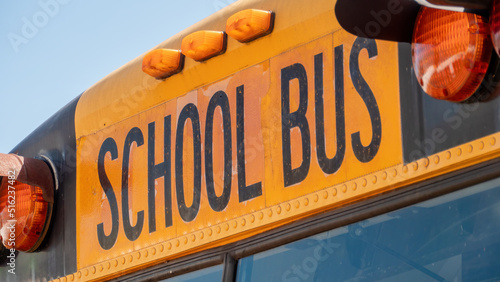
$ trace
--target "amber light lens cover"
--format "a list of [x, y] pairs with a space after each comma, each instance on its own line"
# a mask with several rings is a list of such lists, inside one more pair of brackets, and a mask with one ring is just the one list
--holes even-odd
[[490, 18], [491, 32], [491, 36], [496, 53], [500, 55], [500, 1], [498, 0], [494, 0], [492, 7], [492, 10]]
[[158, 49], [151, 51], [144, 56], [142, 64], [142, 68], [143, 72], [157, 79], [164, 79], [168, 77], [181, 71], [183, 67], [184, 57], [180, 50], [168, 49]]
[[213, 57], [221, 54], [225, 52], [226, 46], [226, 34], [221, 31], [209, 31], [205, 30], [203, 31], [198, 31], [190, 34], [183, 38], [181, 45], [181, 49], [183, 54], [188, 57], [197, 61], [203, 61]]
[[422, 7], [416, 20], [412, 43], [412, 59], [416, 76], [424, 91], [433, 98], [457, 102], [464, 101], [471, 97], [483, 81], [490, 62], [492, 51], [492, 46], [489, 35], [489, 25], [484, 18], [478, 15], [468, 13], [448, 11]]
[[[0, 217], [1, 225], [0, 234], [2, 238], [3, 245], [7, 248], [13, 248], [20, 251], [30, 252], [35, 250], [39, 247], [48, 228], [52, 205], [47, 202], [43, 199], [42, 190], [38, 187], [25, 184], [18, 181], [13, 182], [14, 186], [10, 184], [7, 177], [3, 177], [2, 185], [0, 187]], [[15, 233], [15, 245], [12, 244], [12, 238]], [[11, 228], [13, 223], [15, 223], [15, 228]], [[10, 193], [8, 191], [15, 191]]]
[[230, 36], [241, 42], [248, 42], [253, 40], [257, 38], [268, 34], [271, 32], [273, 25], [273, 14], [271, 11], [267, 11], [254, 9], [248, 9], [239, 12], [233, 15], [227, 20], [226, 27], [226, 31], [228, 34]]

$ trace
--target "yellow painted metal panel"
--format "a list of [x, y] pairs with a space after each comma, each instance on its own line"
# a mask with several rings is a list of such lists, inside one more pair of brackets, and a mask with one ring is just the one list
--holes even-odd
[[[280, 1], [265, 3], [245, 2], [214, 16], [212, 20], [181, 33], [188, 34], [200, 27], [216, 30], [225, 23], [226, 17], [232, 12], [247, 8], [273, 10], [276, 14], [275, 29], [271, 34], [244, 45], [229, 37], [227, 53], [202, 63], [187, 60], [183, 71], [163, 81], [157, 81], [141, 72], [141, 56], [87, 91], [81, 98], [76, 111], [77, 161], [77, 258], [79, 271], [74, 278], [86, 280], [120, 275], [138, 268], [249, 237], [287, 223], [387, 189], [387, 181], [372, 187], [364, 177], [402, 164], [398, 80], [397, 43], [359, 39], [340, 30], [333, 11], [335, 1], [320, 0], [313, 5]], [[177, 37], [159, 46], [163, 48], [178, 48], [182, 38]]]
[[[231, 226], [233, 220], [261, 211], [272, 214], [265, 209], [279, 206], [278, 214], [291, 208], [283, 203], [343, 182], [401, 163], [398, 87], [392, 84], [383, 88], [384, 76], [397, 81], [395, 43], [362, 41], [338, 31], [235, 74], [135, 115], [95, 133], [78, 138], [78, 148], [80, 152], [77, 200], [78, 267], [83, 268], [147, 248], [168, 240], [177, 240], [181, 244], [187, 234], [194, 234], [211, 226], [221, 226], [214, 232], [218, 233]], [[376, 151], [368, 152], [368, 159], [361, 162], [355, 152], [352, 137], [354, 131], [360, 131], [364, 135], [360, 142], [366, 147], [377, 142]], [[269, 220], [232, 234], [245, 237], [281, 223]], [[318, 150], [325, 149], [325, 159], [340, 154], [337, 170], [329, 171], [321, 166]], [[379, 55], [369, 58], [362, 52], [366, 47], [351, 51], [356, 41], [376, 49]], [[366, 82], [365, 89], [354, 89], [350, 75]], [[307, 166], [296, 178], [284, 170], [288, 166], [291, 171]], [[324, 131], [325, 144], [321, 145], [316, 141], [318, 131]], [[229, 238], [225, 236], [213, 236], [207, 243]], [[369, 104], [378, 106], [378, 113], [369, 113]], [[374, 118], [382, 120], [379, 127], [369, 121]], [[337, 141], [338, 132], [343, 132], [345, 141]], [[288, 146], [283, 135], [287, 130], [290, 136]], [[337, 129], [337, 119], [344, 120], [344, 125]], [[297, 212], [290, 219], [308, 215]], [[369, 90], [373, 92], [373, 96], [360, 96]], [[288, 161], [283, 161], [287, 149], [290, 153]], [[384, 72], [366, 72], [370, 69], [382, 69]], [[359, 57], [359, 65], [349, 61]], [[382, 130], [378, 137], [370, 133]], [[163, 166], [164, 173], [154, 172]], [[342, 84], [335, 83], [335, 79], [342, 79]], [[321, 107], [324, 111], [323, 115], [317, 114]], [[323, 120], [324, 129], [317, 127]], [[337, 106], [343, 98], [344, 104]], [[149, 190], [150, 180], [154, 182]], [[320, 95], [324, 101], [319, 103]]]
[[[360, 40], [342, 30], [271, 59], [271, 93], [283, 93], [283, 68], [297, 64], [304, 66], [307, 76], [303, 83], [307, 82], [307, 111], [305, 115], [308, 133], [304, 133], [298, 126], [291, 129], [291, 151], [296, 153], [291, 156], [291, 169], [304, 175], [298, 183], [286, 184], [283, 160], [286, 147], [282, 141], [282, 128], [275, 124], [283, 122], [280, 110], [264, 112], [265, 120], [274, 120], [266, 128], [269, 135], [269, 148], [270, 156], [267, 161], [267, 170], [268, 178], [273, 180], [266, 193], [267, 204], [277, 204], [335, 184], [401, 163], [402, 156], [397, 55], [397, 45], [393, 43]], [[291, 79], [290, 83], [290, 103], [291, 113], [300, 107], [300, 79]], [[321, 147], [326, 148], [326, 158], [331, 159], [338, 157], [337, 168], [333, 171], [322, 169], [320, 153]], [[323, 73], [322, 89], [324, 102], [322, 107], [317, 104], [315, 78], [319, 71]], [[363, 151], [352, 137], [359, 131], [361, 146], [368, 147], [370, 156], [364, 159], [356, 155], [354, 151]], [[308, 167], [301, 172], [303, 165], [303, 138], [307, 141], [311, 153]], [[280, 109], [282, 100], [269, 95], [265, 101], [268, 109]], [[319, 130], [324, 132], [324, 145], [318, 145], [317, 134]], [[315, 58], [318, 54], [322, 55], [323, 64], [315, 69]], [[340, 115], [336, 110], [336, 102], [341, 103], [339, 99], [344, 99]], [[338, 118], [345, 120], [345, 125], [337, 129], [336, 124]], [[319, 128], [317, 122], [317, 114], [324, 123], [324, 129]], [[335, 78], [343, 79], [342, 86], [336, 86]], [[338, 142], [339, 131], [345, 141]], [[343, 69], [335, 68], [334, 64], [340, 64]], [[366, 46], [374, 53], [369, 56]], [[323, 107], [324, 114], [317, 113]], [[360, 60], [356, 64], [353, 60]], [[376, 130], [376, 137], [372, 134]]]
[[[78, 146], [82, 148], [89, 144], [93, 144], [94, 151], [87, 154], [98, 157], [101, 152], [107, 152], [103, 163], [104, 169], [99, 170], [98, 165], [99, 160], [90, 158], [80, 159], [79, 167], [83, 173], [78, 174], [77, 213], [78, 255], [78, 263], [80, 267], [107, 260], [121, 254], [137, 250], [238, 217], [265, 208], [264, 198], [256, 195], [242, 202], [239, 196], [239, 181], [237, 172], [237, 127], [244, 125], [237, 123], [237, 89], [243, 90], [245, 130], [247, 135], [245, 147], [246, 175], [245, 186], [255, 183], [262, 183], [264, 179], [264, 151], [261, 130], [261, 112], [260, 99], [268, 93], [269, 81], [269, 68], [267, 61], [206, 87], [201, 88], [116, 124], [106, 130], [80, 138]], [[224, 150], [227, 146], [232, 148], [230, 160], [233, 164], [229, 168], [231, 183], [229, 187], [228, 202], [221, 204], [224, 210], [217, 210], [212, 207], [207, 195], [206, 174], [207, 162], [205, 152], [212, 151], [213, 178], [215, 198], [221, 198], [226, 193], [223, 189], [225, 179], [224, 167], [228, 160], [224, 159]], [[154, 150], [154, 165], [164, 163], [164, 151], [171, 155], [171, 169], [166, 171], [171, 177], [167, 195], [170, 199], [170, 203], [165, 202], [164, 175], [155, 178], [154, 192], [148, 192], [148, 175], [153, 173], [148, 168], [151, 155], [150, 150]], [[212, 123], [206, 121], [208, 106], [213, 97], [224, 95], [228, 97], [229, 112], [225, 111], [230, 118], [229, 143], [225, 143], [224, 135], [222, 106], [218, 106], [211, 112], [213, 116]], [[200, 139], [197, 149], [201, 152], [200, 159], [201, 169], [196, 173], [196, 163], [193, 159], [195, 138], [193, 120], [188, 118], [183, 123], [179, 123], [179, 115], [192, 104], [197, 108]], [[193, 219], [187, 220], [180, 215], [177, 207], [179, 199], [176, 175], [182, 166], [183, 198], [186, 207], [199, 207]], [[114, 216], [119, 218], [118, 232], [113, 244], [106, 247], [99, 241], [97, 227], [102, 222], [105, 236], [111, 236]], [[109, 178], [116, 199], [117, 209], [114, 215], [111, 209], [111, 201], [102, 184], [105, 177]], [[149, 219], [150, 207], [148, 203], [148, 193], [152, 193], [155, 202], [154, 229], [149, 229], [152, 223]], [[213, 124], [212, 150], [206, 149], [207, 143], [206, 128], [209, 124]], [[116, 144], [117, 154], [105, 151], [107, 139]], [[142, 137], [133, 140], [143, 140], [127, 145], [127, 139], [134, 131]], [[122, 203], [127, 200], [123, 198], [125, 177], [128, 183], [128, 205]], [[133, 241], [126, 233], [126, 229], [136, 228], [137, 236]], [[164, 142], [165, 124], [168, 124], [169, 141]], [[129, 217], [132, 228], [125, 227], [124, 216]], [[198, 191], [194, 193], [196, 177], [201, 183]], [[178, 142], [179, 128], [183, 128], [182, 142]], [[173, 223], [167, 223], [165, 209], [167, 209]], [[183, 164], [177, 167], [176, 159], [183, 159]], [[194, 203], [195, 193], [199, 197], [198, 204]], [[184, 145], [182, 151], [177, 148], [180, 144]], [[127, 152], [129, 156], [129, 161], [124, 160]], [[168, 143], [172, 143], [168, 148], [164, 148]], [[170, 122], [166, 123], [165, 116]], [[141, 214], [142, 220], [137, 219]], [[124, 213], [124, 206], [128, 208]]]

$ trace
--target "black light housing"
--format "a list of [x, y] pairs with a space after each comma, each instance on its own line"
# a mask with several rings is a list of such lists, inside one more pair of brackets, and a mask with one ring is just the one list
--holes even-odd
[[462, 8], [469, 9], [487, 9], [491, 6], [492, 0], [419, 0], [419, 2], [427, 2], [434, 5], [453, 6], [464, 7]]

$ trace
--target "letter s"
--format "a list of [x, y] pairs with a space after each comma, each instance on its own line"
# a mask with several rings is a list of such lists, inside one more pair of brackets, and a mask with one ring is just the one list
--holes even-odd
[[382, 128], [380, 112], [374, 94], [360, 72], [359, 65], [359, 55], [362, 49], [366, 49], [370, 59], [378, 55], [377, 46], [375, 40], [358, 37], [354, 43], [350, 55], [350, 60], [349, 64], [352, 81], [355, 88], [363, 100], [368, 110], [370, 116], [372, 128], [372, 138], [370, 143], [368, 146], [364, 146], [361, 142], [360, 133], [359, 131], [352, 134], [352, 144], [355, 156], [360, 161], [364, 163], [371, 161], [376, 155], [380, 147], [382, 134]]
[[119, 228], [118, 207], [117, 200], [112, 186], [107, 176], [105, 171], [105, 167], [104, 163], [106, 154], [109, 152], [111, 153], [111, 159], [114, 160], [118, 157], [118, 151], [117, 146], [115, 141], [110, 137], [105, 140], [102, 145], [99, 153], [98, 162], [98, 173], [100, 182], [110, 206], [112, 221], [112, 227], [111, 231], [109, 235], [105, 235], [103, 226], [103, 222], [97, 225], [97, 231], [98, 239], [99, 243], [103, 249], [108, 250], [116, 243]]

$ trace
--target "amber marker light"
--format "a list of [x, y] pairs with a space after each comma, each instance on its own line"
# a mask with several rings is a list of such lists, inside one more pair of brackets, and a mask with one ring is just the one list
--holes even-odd
[[482, 16], [469, 13], [448, 11], [422, 7], [417, 17], [414, 30], [412, 44], [412, 55], [413, 65], [417, 79], [425, 92], [433, 98], [457, 102], [464, 101], [471, 97], [479, 87], [484, 78], [490, 62], [492, 51], [492, 46], [489, 35], [489, 25]]
[[47, 202], [43, 198], [43, 194], [40, 188], [17, 181], [10, 183], [8, 177], [4, 177], [0, 189], [0, 213], [1, 227], [0, 232], [3, 244], [6, 248], [29, 252], [36, 250], [42, 242], [49, 225], [52, 204]]
[[188, 57], [197, 61], [202, 61], [221, 54], [225, 52], [226, 46], [226, 34], [221, 31], [199, 31], [192, 33], [183, 38], [181, 45], [181, 49], [183, 54]]
[[500, 55], [500, 1], [498, 0], [494, 0], [493, 2], [490, 19], [491, 31], [491, 36], [495, 50], [498, 55]]
[[183, 67], [184, 60], [184, 56], [180, 50], [168, 49], [157, 49], [151, 51], [144, 56], [142, 64], [142, 68], [143, 72], [157, 79], [164, 79], [168, 77], [181, 71]]
[[274, 15], [271, 11], [267, 11], [254, 9], [249, 9], [238, 12], [230, 17], [227, 21], [226, 26], [226, 31], [228, 35], [237, 40], [241, 42], [248, 42], [257, 38], [268, 34], [272, 31], [274, 19]]

